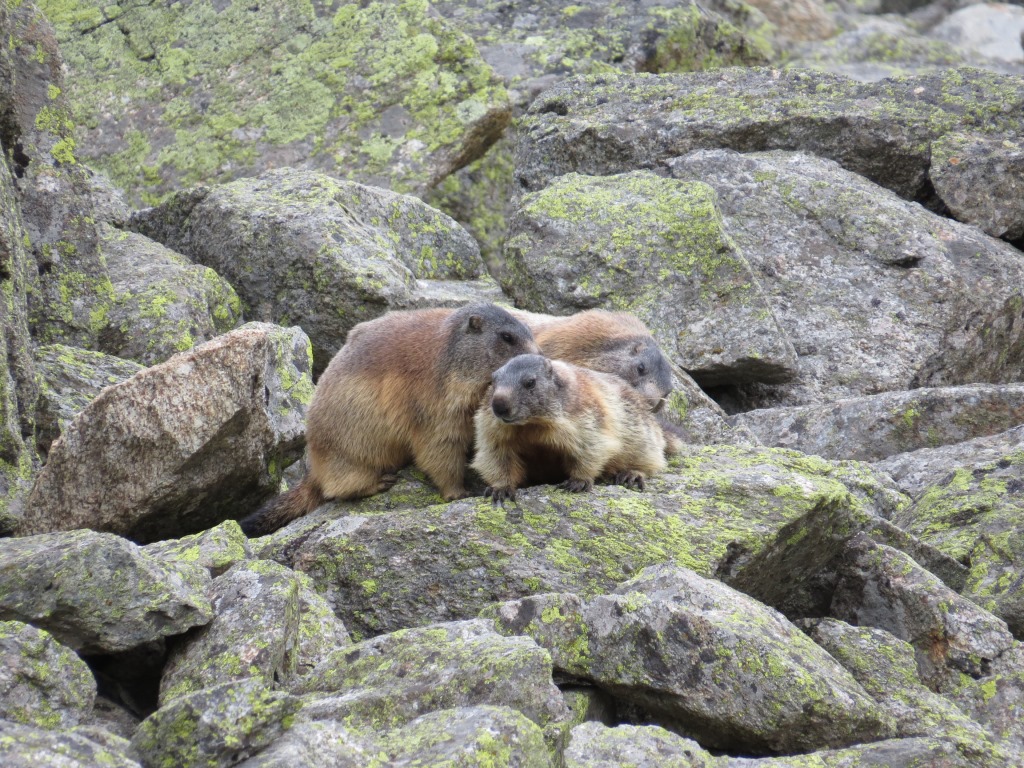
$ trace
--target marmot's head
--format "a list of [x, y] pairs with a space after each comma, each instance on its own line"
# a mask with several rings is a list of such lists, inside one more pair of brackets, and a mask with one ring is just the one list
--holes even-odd
[[446, 370], [456, 370], [464, 377], [486, 384], [493, 372], [515, 356], [540, 352], [529, 328], [500, 307], [493, 304], [469, 304], [452, 313], [448, 320], [452, 327], [446, 351]]
[[565, 385], [550, 359], [536, 354], [525, 354], [512, 359], [492, 374], [492, 392], [490, 400], [490, 408], [495, 417], [507, 424], [522, 424], [534, 419], [552, 416], [561, 409], [562, 391]]
[[667, 396], [672, 390], [672, 374], [669, 362], [652, 338], [643, 338], [630, 343], [627, 348], [628, 357], [621, 359], [621, 370], [610, 371], [623, 378], [650, 404], [652, 411], [657, 412], [664, 406]]

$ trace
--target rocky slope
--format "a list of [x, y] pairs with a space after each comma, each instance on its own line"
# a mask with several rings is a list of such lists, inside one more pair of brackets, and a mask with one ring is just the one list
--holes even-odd
[[[1021, 6], [944, 0], [639, 2], [495, 3], [463, 0], [248, 4], [207, 0], [173, 3], [0, 2], [0, 764], [7, 766], [678, 766], [726, 768], [974, 767], [1024, 766], [1024, 55]], [[459, 305], [480, 299], [558, 315], [595, 307], [632, 311], [647, 324], [677, 373], [665, 413], [689, 443], [642, 492], [601, 484], [584, 495], [536, 485], [502, 508], [479, 495], [447, 504], [414, 468], [389, 491], [362, 501], [329, 503], [269, 536], [247, 541], [235, 520], [301, 476], [305, 416], [316, 378], [354, 325], [393, 309]]]

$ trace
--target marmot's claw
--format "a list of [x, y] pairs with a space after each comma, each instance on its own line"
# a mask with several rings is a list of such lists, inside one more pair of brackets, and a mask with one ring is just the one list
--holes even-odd
[[615, 474], [614, 482], [619, 485], [636, 490], [641, 491], [645, 490], [645, 480], [644, 476], [641, 472], [634, 470], [625, 470]]
[[515, 501], [516, 497], [516, 488], [503, 488], [488, 486], [484, 492], [484, 496], [491, 498], [493, 504], [503, 506], [505, 500]]
[[570, 478], [559, 485], [559, 488], [575, 493], [584, 492], [591, 490], [593, 486], [593, 482], [590, 480], [586, 480]]

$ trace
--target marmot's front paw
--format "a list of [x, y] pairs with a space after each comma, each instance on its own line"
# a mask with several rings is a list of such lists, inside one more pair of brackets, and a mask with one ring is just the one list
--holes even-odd
[[640, 491], [645, 490], [645, 478], [642, 472], [634, 470], [624, 470], [617, 473], [614, 478], [614, 483], [625, 487]]
[[570, 478], [559, 485], [558, 487], [568, 491], [577, 493], [591, 490], [593, 486], [593, 480]]
[[484, 496], [491, 498], [493, 504], [499, 505], [503, 505], [504, 500], [515, 501], [516, 497], [516, 488], [504, 488], [489, 486], [484, 490]]

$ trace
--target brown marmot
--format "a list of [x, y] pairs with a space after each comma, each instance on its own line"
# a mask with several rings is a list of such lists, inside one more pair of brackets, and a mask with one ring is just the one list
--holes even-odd
[[644, 398], [619, 377], [529, 353], [512, 359], [493, 374], [490, 396], [475, 414], [476, 455], [472, 464], [488, 485], [486, 493], [496, 502], [514, 498], [516, 488], [524, 484], [562, 481], [561, 486], [572, 491], [588, 491], [599, 476], [609, 477], [616, 483], [643, 490], [646, 477], [666, 468], [665, 454], [679, 449], [673, 437], [665, 434]]
[[502, 308], [492, 304], [475, 304], [456, 309], [430, 309], [393, 312], [351, 328], [343, 348], [335, 355], [319, 379], [307, 416], [308, 473], [295, 488], [274, 498], [240, 523], [249, 536], [266, 534], [303, 515], [330, 499], [349, 499], [372, 495], [390, 488], [396, 480], [395, 471], [412, 461], [427, 474], [447, 501], [468, 495], [463, 482], [473, 433], [473, 417], [491, 381], [492, 372], [517, 355], [539, 351], [529, 329]]
[[596, 309], [583, 311], [567, 317], [554, 316], [513, 309], [511, 313], [530, 328], [543, 355], [579, 366], [620, 376], [641, 393], [654, 411], [660, 410], [672, 388], [672, 375], [671, 366], [643, 322], [629, 313]]

